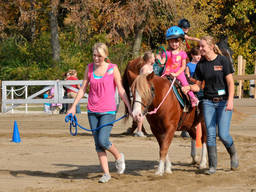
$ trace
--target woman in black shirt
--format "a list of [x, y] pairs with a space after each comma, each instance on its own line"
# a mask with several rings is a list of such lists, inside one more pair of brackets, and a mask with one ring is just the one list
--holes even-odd
[[205, 36], [200, 41], [200, 50], [202, 58], [200, 62], [198, 63], [195, 71], [194, 78], [200, 81], [200, 82], [205, 81], [204, 94], [203, 104], [204, 116], [207, 129], [207, 145], [209, 164], [209, 170], [205, 173], [212, 174], [216, 172], [217, 162], [216, 134], [216, 127], [218, 127], [218, 134], [220, 139], [225, 146], [230, 155], [231, 159], [231, 170], [238, 168], [238, 161], [237, 154], [234, 143], [233, 139], [230, 135], [230, 124], [232, 116], [233, 107], [234, 89], [234, 82], [232, 74], [234, 72], [231, 64], [226, 57], [222, 56], [220, 51], [211, 36]]

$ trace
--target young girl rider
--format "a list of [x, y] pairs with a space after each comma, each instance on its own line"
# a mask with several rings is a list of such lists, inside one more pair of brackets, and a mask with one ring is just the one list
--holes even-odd
[[[184, 38], [184, 32], [180, 27], [176, 26], [173, 26], [167, 30], [166, 35], [166, 39], [168, 42], [169, 49], [166, 51], [167, 55], [167, 60], [165, 68], [162, 76], [166, 75], [170, 75], [170, 74], [175, 77], [180, 81], [182, 86], [189, 86], [189, 83], [188, 83], [184, 73], [186, 66], [186, 61], [187, 55], [185, 51], [181, 50], [181, 45]], [[199, 101], [196, 97], [192, 91], [188, 91], [188, 95], [189, 95], [191, 101], [192, 107], [194, 107], [198, 105]], [[165, 57], [160, 57], [159, 55], [157, 56], [161, 63], [165, 63]]]

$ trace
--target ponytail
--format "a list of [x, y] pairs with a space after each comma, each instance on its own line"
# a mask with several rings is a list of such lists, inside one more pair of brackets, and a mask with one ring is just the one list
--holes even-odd
[[217, 44], [214, 44], [214, 46], [213, 51], [217, 54], [223, 55], [221, 50], [219, 48]]

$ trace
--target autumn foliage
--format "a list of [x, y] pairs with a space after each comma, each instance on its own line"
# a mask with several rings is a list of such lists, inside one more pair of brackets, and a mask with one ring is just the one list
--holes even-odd
[[[140, 54], [144, 51], [150, 49], [156, 50], [159, 45], [165, 45], [165, 32], [171, 25], [176, 25], [181, 18], [188, 18], [191, 24], [189, 35], [199, 38], [204, 35], [209, 34], [219, 39], [227, 36], [229, 44], [234, 52], [233, 58], [236, 62], [237, 55], [243, 55], [247, 62], [246, 73], [252, 73], [256, 57], [255, 51], [256, 47], [255, 28], [256, 30], [256, 3], [252, 0], [191, 0], [189, 1], [179, 0], [62, 0], [0, 0], [0, 79], [5, 80], [30, 79], [51, 79], [62, 78], [62, 73], [71, 68], [76, 68], [79, 72], [79, 78], [82, 78], [85, 67], [87, 63], [91, 62], [91, 48], [94, 43], [98, 41], [104, 41], [110, 48], [110, 60], [115, 63], [119, 64], [121, 71], [130, 59]], [[56, 52], [53, 43], [59, 44], [59, 52]], [[196, 42], [188, 42], [192, 45]], [[53, 22], [56, 17], [56, 23]], [[54, 29], [56, 33], [52, 33]]]

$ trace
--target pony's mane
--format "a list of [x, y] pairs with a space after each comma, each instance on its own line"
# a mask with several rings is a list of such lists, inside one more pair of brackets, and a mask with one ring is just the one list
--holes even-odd
[[140, 74], [142, 75], [138, 75], [131, 86], [131, 90], [133, 94], [134, 96], [135, 94], [136, 89], [144, 102], [149, 103], [152, 99], [151, 89], [149, 85], [146, 77], [148, 76], [144, 74]]

